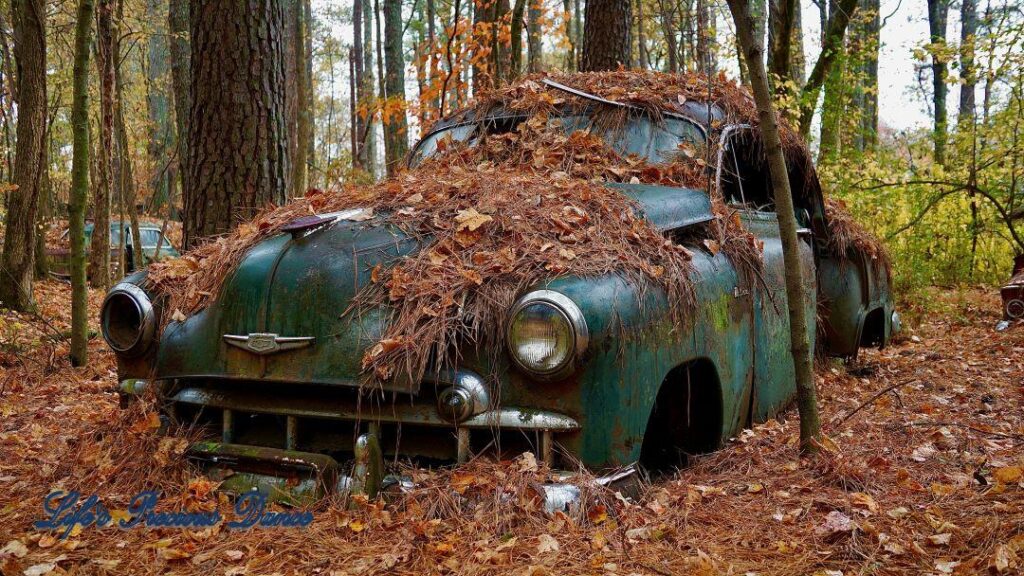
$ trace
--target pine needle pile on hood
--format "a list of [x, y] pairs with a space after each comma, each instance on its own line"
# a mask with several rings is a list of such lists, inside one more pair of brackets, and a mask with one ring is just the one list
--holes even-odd
[[[367, 349], [362, 362], [366, 373], [384, 379], [400, 375], [418, 380], [431, 365], [438, 370], [455, 364], [458, 343], [494, 346], [498, 341], [506, 312], [516, 296], [529, 287], [563, 275], [589, 277], [617, 273], [642, 291], [653, 285], [666, 292], [675, 319], [685, 321], [694, 303], [691, 252], [667, 239], [644, 218], [634, 200], [603, 185], [604, 181], [661, 184], [708, 189], [706, 151], [681, 149], [672, 161], [655, 165], [637, 157], [620, 155], [598, 136], [585, 131], [569, 133], [547, 121], [551, 114], [564, 107], [608, 119], [624, 113], [620, 106], [604, 105], [551, 88], [530, 76], [517, 84], [482, 95], [471, 111], [481, 120], [497, 107], [523, 113], [514, 130], [490, 135], [484, 133], [470, 145], [440, 140], [437, 151], [416, 168], [370, 187], [345, 186], [326, 192], [314, 192], [281, 207], [271, 208], [231, 234], [196, 248], [179, 261], [151, 266], [147, 288], [165, 296], [163, 321], [180, 320], [206, 307], [247, 250], [298, 217], [359, 208], [366, 225], [391, 225], [420, 240], [423, 248], [371, 273], [372, 283], [358, 294], [349, 310], [334, 310], [339, 316], [364, 307], [380, 307], [391, 313], [383, 339]], [[658, 120], [661, 111], [708, 94], [708, 86], [694, 76], [636, 72], [614, 72], [554, 77], [566, 85], [620, 99]], [[747, 279], [760, 275], [760, 244], [713, 193], [716, 220], [710, 223], [709, 249], [724, 251]], [[712, 98], [727, 114], [745, 118], [754, 111], [748, 96], [734, 84], [718, 77], [711, 85]]]

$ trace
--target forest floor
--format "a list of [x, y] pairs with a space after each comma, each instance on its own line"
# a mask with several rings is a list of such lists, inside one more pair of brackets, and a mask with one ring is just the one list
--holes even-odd
[[[529, 456], [498, 464], [476, 461], [461, 469], [415, 472], [418, 488], [389, 502], [319, 503], [310, 527], [230, 530], [223, 524], [201, 530], [75, 526], [65, 536], [35, 529], [32, 522], [44, 519], [43, 498], [56, 488], [98, 495], [117, 521], [135, 492], [159, 490], [168, 510], [231, 508], [212, 482], [183, 463], [184, 438], [157, 436], [155, 416], [140, 405], [123, 411], [117, 406], [114, 361], [100, 337], [92, 340], [88, 367], [71, 369], [63, 336], [69, 324], [69, 289], [64, 283], [44, 282], [38, 287], [39, 316], [0, 315], [0, 574], [84, 574], [367, 574], [761, 574], [825, 575], [882, 574], [1016, 574], [1024, 570], [1024, 325], [996, 333], [999, 306], [993, 291], [933, 292], [923, 299], [929, 307], [908, 311], [922, 321], [899, 343], [883, 351], [865, 351], [857, 363], [819, 362], [818, 389], [827, 440], [819, 457], [801, 459], [797, 451], [798, 421], [793, 410], [730, 441], [723, 449], [648, 487], [644, 496], [634, 502], [598, 489], [590, 490], [580, 513], [545, 515], [530, 487], [546, 473]], [[92, 293], [93, 323], [101, 295]]]

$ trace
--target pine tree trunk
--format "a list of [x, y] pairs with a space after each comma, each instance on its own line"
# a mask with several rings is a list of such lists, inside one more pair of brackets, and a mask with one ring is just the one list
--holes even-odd
[[768, 162], [783, 249], [786, 291], [790, 324], [791, 351], [795, 370], [797, 397], [800, 420], [800, 444], [803, 451], [814, 451], [814, 439], [821, 436], [809, 336], [810, 326], [806, 311], [800, 250], [794, 206], [782, 144], [765, 68], [760, 40], [755, 39], [756, 21], [752, 15], [748, 0], [727, 0], [736, 25], [738, 39], [747, 62], [759, 119], [759, 126]]
[[977, 80], [977, 73], [975, 67], [975, 40], [977, 33], [978, 22], [977, 13], [977, 0], [962, 0], [961, 11], [961, 23], [960, 72], [962, 79], [960, 90], [958, 121], [961, 125], [968, 123], [973, 123], [975, 114], [975, 91]]
[[374, 13], [371, 0], [362, 0], [363, 39], [363, 71], [362, 75], [363, 85], [363, 95], [360, 99], [360, 106], [366, 113], [366, 122], [362, 136], [362, 144], [365, 162], [362, 167], [371, 177], [376, 178], [377, 146], [375, 119], [374, 70], [374, 53], [373, 30]]
[[[773, 83], [782, 82], [792, 77], [792, 60], [791, 53], [793, 46], [793, 30], [795, 19], [797, 0], [769, 0], [768, 51], [768, 63], [769, 81]], [[779, 86], [775, 85], [775, 92], [779, 93]]]
[[677, 73], [679, 68], [675, 18], [675, 4], [674, 0], [658, 0], [659, 4], [660, 18], [662, 25], [662, 30], [666, 44], [666, 54], [668, 71], [671, 73]]
[[522, 70], [522, 36], [523, 20], [526, 4], [528, 0], [516, 0], [512, 12], [510, 28], [510, 52], [511, 56], [510, 63], [509, 78], [512, 79], [518, 77]]
[[543, 14], [543, 0], [528, 0], [529, 7], [527, 13], [527, 48], [528, 54], [527, 67], [527, 71], [531, 73], [543, 70], [543, 55], [541, 21]]
[[89, 275], [90, 285], [95, 288], [105, 288], [109, 287], [111, 267], [110, 252], [110, 219], [113, 184], [117, 178], [114, 173], [113, 156], [113, 132], [116, 53], [114, 49], [114, 41], [117, 35], [114, 23], [114, 0], [99, 0], [96, 8], [97, 34], [96, 44], [99, 81], [100, 106], [99, 155], [98, 159], [99, 181], [94, 187], [93, 206], [93, 232], [91, 238], [89, 258]]
[[89, 120], [88, 116], [89, 94], [89, 53], [91, 41], [94, 6], [93, 0], [80, 0], [77, 12], [75, 32], [71, 121], [73, 148], [69, 205], [69, 219], [71, 252], [70, 269], [72, 292], [72, 311], [70, 359], [73, 366], [83, 366], [87, 361], [88, 333], [88, 291], [86, 285], [86, 265], [84, 231], [86, 202], [89, 190]]
[[[946, 84], [947, 72], [947, 65], [943, 56], [939, 54], [937, 50], [933, 50], [932, 55], [933, 105], [934, 123], [933, 128], [934, 152], [934, 159], [937, 164], [941, 165], [945, 164], [945, 153], [947, 137], [947, 112], [946, 105], [948, 88]], [[928, 17], [931, 45], [938, 50], [946, 45], [946, 27], [949, 4], [949, 0], [928, 0]]]
[[[140, 268], [144, 265], [139, 222], [137, 210], [137, 191], [131, 157], [129, 140], [124, 115], [124, 107], [123, 86], [119, 66], [115, 71], [116, 96], [115, 101], [115, 119], [116, 151], [121, 169], [118, 183], [119, 197], [123, 209], [127, 209], [130, 227], [132, 244], [133, 263], [136, 269]], [[125, 254], [127, 246], [123, 232], [125, 225], [124, 218], [125, 214], [121, 212], [120, 225], [122, 230], [120, 252], [121, 256]], [[166, 172], [161, 165], [154, 168], [161, 172]], [[122, 273], [126, 274], [132, 270], [122, 267]], [[168, 185], [168, 191], [167, 202], [171, 201]], [[169, 178], [163, 177], [163, 182], [168, 182]]]
[[622, 66], [629, 69], [632, 65], [631, 40], [632, 7], [631, 0], [589, 0], [586, 5], [585, 14], [583, 49], [581, 71], [615, 70]]
[[39, 206], [37, 210], [34, 259], [34, 277], [38, 280], [49, 278], [49, 259], [46, 253], [46, 233], [53, 215], [53, 189], [50, 177], [50, 151], [52, 144], [51, 132], [53, 117], [52, 113], [44, 145], [44, 153], [41, 176]]
[[350, 81], [354, 86], [351, 102], [353, 109], [351, 130], [352, 128], [352, 161], [353, 169], [365, 170], [367, 166], [365, 144], [365, 137], [368, 123], [367, 118], [363, 111], [363, 107], [366, 103], [364, 72], [364, 58], [363, 54], [364, 44], [362, 37], [362, 8], [363, 0], [353, 0], [352, 16], [353, 20], [353, 42], [350, 54]]
[[563, 0], [562, 4], [563, 14], [565, 21], [565, 30], [568, 47], [565, 57], [565, 70], [571, 72], [575, 70], [575, 59], [576, 41], [577, 35], [574, 28], [575, 23], [572, 5], [572, 0]]
[[45, 3], [40, 0], [16, 0], [12, 3], [14, 40], [14, 54], [17, 71], [16, 77], [18, 114], [16, 147], [12, 181], [18, 188], [9, 193], [1, 266], [4, 277], [0, 278], [0, 306], [18, 310], [27, 310], [33, 305], [33, 287], [36, 222], [41, 193], [42, 175], [45, 169], [47, 116]]
[[284, 9], [276, 0], [248, 0], [226, 3], [208, 3], [201, 0], [193, 0], [190, 12], [192, 59], [192, 103], [190, 122], [189, 188], [185, 190], [185, 246], [192, 247], [211, 236], [225, 233], [270, 203], [280, 203], [285, 200], [290, 166], [285, 99]]
[[308, 188], [309, 137], [311, 126], [310, 95], [307, 91], [309, 82], [307, 75], [309, 71], [308, 62], [310, 56], [307, 52], [307, 42], [309, 34], [309, 15], [306, 11], [306, 1], [297, 0], [294, 12], [295, 17], [294, 62], [296, 77], [295, 81], [296, 107], [297, 120], [295, 154], [292, 161], [291, 190], [293, 197], [303, 196]]
[[493, 30], [491, 38], [492, 60], [492, 85], [499, 86], [509, 81], [509, 56], [510, 52], [509, 43], [505, 42], [506, 32], [510, 29], [511, 9], [509, 0], [496, 0], [495, 6]]
[[862, 0], [862, 8], [867, 12], [861, 49], [862, 55], [862, 79], [860, 88], [863, 95], [862, 101], [860, 130], [862, 150], [872, 150], [877, 146], [878, 106], [878, 68], [880, 44], [880, 0]]
[[[189, 118], [191, 106], [190, 88], [191, 76], [189, 29], [189, 0], [169, 0], [168, 15], [168, 28], [171, 35], [170, 44], [170, 52], [172, 83], [175, 113], [176, 141], [176, 159], [179, 188], [183, 190], [187, 189], [186, 180], [188, 174], [187, 165], [188, 152]], [[169, 211], [173, 212], [173, 202], [170, 202]]]
[[[174, 135], [170, 119], [170, 104], [166, 82], [167, 74], [170, 68], [170, 55], [164, 25], [167, 21], [162, 12], [164, 2], [160, 0], [146, 0], [146, 16], [155, 28], [148, 41], [146, 76], [147, 102], [150, 123], [148, 133], [149, 139], [147, 149], [152, 167], [150, 186], [155, 205], [161, 205], [166, 202], [168, 191], [167, 151]], [[120, 99], [117, 106], [121, 108]], [[120, 94], [120, 84], [117, 90]]]
[[804, 53], [803, 46], [802, 3], [798, 1], [793, 3], [793, 23], [791, 41], [791, 66], [790, 64], [791, 77], [797, 87], [802, 86], [805, 80], [806, 59]]
[[393, 175], [400, 167], [408, 151], [408, 131], [406, 115], [404, 61], [402, 36], [403, 24], [401, 10], [403, 0], [384, 0], [386, 79], [388, 99], [388, 108], [391, 112], [385, 125], [386, 155], [386, 165], [388, 176]]

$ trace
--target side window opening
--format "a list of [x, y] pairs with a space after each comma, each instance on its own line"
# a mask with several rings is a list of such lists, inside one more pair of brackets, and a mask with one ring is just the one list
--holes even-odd
[[722, 157], [721, 178], [720, 183], [723, 195], [727, 203], [744, 209], [763, 212], [775, 212], [773, 189], [771, 185], [769, 169], [762, 147], [747, 131], [733, 133], [726, 143], [726, 149]]

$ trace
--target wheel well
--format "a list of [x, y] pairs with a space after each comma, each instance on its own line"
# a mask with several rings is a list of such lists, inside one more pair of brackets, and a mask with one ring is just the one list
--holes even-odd
[[861, 331], [860, 347], [882, 346], [884, 344], [885, 332], [885, 317], [883, 308], [875, 308], [866, 315], [863, 323], [863, 327]]
[[688, 455], [710, 452], [718, 448], [721, 440], [722, 420], [722, 393], [717, 371], [709, 359], [697, 359], [676, 367], [667, 374], [660, 387], [647, 424], [641, 451], [641, 464], [649, 470], [662, 471], [686, 465]]

